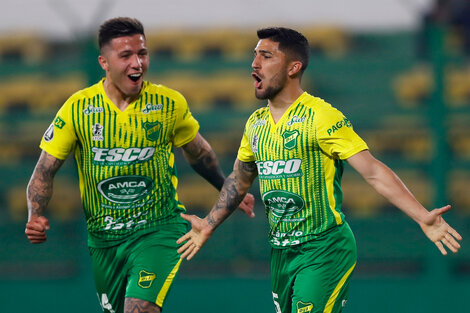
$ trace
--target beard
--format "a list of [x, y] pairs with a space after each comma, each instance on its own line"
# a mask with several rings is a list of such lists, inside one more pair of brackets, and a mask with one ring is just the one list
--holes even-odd
[[283, 70], [275, 75], [272, 80], [272, 84], [265, 89], [264, 91], [256, 89], [255, 90], [255, 95], [257, 99], [261, 100], [272, 99], [277, 96], [284, 87], [286, 83], [287, 79], [287, 69], [283, 69]]
[[264, 90], [265, 91], [257, 90], [255, 88], [255, 95], [257, 99], [261, 100], [265, 100], [274, 98], [281, 91], [283, 87], [281, 86], [269, 86], [269, 87]]

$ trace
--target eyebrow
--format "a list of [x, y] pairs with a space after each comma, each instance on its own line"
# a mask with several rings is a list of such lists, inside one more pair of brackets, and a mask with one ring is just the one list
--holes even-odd
[[256, 50], [255, 48], [253, 52], [256, 53], [260, 53], [273, 55], [273, 52], [266, 50], [261, 49], [257, 51]]

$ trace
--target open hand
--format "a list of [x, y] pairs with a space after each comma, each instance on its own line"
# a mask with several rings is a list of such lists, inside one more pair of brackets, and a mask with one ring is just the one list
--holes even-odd
[[186, 243], [176, 251], [181, 255], [181, 259], [191, 260], [207, 241], [210, 237], [213, 231], [212, 227], [209, 225], [205, 219], [202, 219], [194, 215], [188, 215], [181, 212], [181, 217], [191, 223], [192, 229], [187, 233], [181, 237], [177, 240], [177, 244]]
[[425, 222], [420, 224], [423, 231], [430, 240], [435, 243], [435, 244], [443, 255], [447, 255], [447, 250], [443, 247], [445, 246], [454, 253], [457, 253], [460, 248], [460, 245], [457, 240], [462, 240], [461, 236], [458, 232], [448, 225], [442, 217], [443, 214], [449, 211], [451, 207], [449, 204], [445, 206], [431, 211], [429, 217]]

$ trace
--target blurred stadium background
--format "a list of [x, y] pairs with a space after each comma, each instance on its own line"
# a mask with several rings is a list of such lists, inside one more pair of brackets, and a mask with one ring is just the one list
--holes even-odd
[[[311, 43], [311, 63], [304, 79], [304, 89], [327, 100], [348, 116], [373, 153], [398, 173], [420, 201], [429, 208], [451, 203], [454, 209], [445, 217], [465, 237], [460, 254], [442, 257], [417, 226], [379, 196], [347, 166], [343, 180], [344, 209], [358, 241], [359, 261], [352, 283], [346, 312], [415, 312], [465, 312], [470, 292], [470, 247], [467, 243], [470, 233], [470, 65], [463, 48], [461, 30], [445, 24], [430, 25], [425, 32], [428, 57], [423, 61], [417, 57], [422, 14], [433, 4], [431, 0], [291, 1], [204, 1], [177, 0], [170, 3], [150, 1], [54, 1], [2, 0], [0, 7], [0, 242], [0, 312], [101, 312], [94, 290], [86, 244], [86, 232], [80, 205], [75, 165], [72, 159], [68, 160], [56, 177], [55, 192], [47, 214], [52, 223], [47, 244], [31, 246], [23, 235], [26, 216], [25, 188], [40, 152], [37, 144], [59, 107], [73, 92], [97, 81], [103, 75], [97, 63], [96, 30], [98, 25], [111, 16], [131, 16], [139, 18], [145, 24], [151, 61], [147, 79], [177, 89], [185, 95], [194, 114], [201, 124], [201, 132], [212, 144], [226, 173], [230, 173], [246, 118], [262, 103], [254, 99], [250, 65], [258, 27], [285, 24], [303, 31]], [[251, 220], [238, 212], [224, 224], [195, 260], [184, 263], [165, 307], [165, 312], [274, 312], [269, 282], [267, 225], [256, 185], [252, 191], [257, 197], [256, 218]], [[176, 151], [180, 179], [179, 194], [190, 212], [203, 216], [215, 201], [217, 193], [187, 166], [181, 154]]]

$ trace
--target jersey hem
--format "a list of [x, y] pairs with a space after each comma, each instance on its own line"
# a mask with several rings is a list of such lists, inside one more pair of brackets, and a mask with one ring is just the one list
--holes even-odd
[[119, 245], [124, 242], [154, 232], [164, 229], [168, 227], [171, 227], [176, 224], [183, 224], [188, 225], [188, 223], [178, 215], [179, 216], [175, 216], [160, 224], [156, 224], [151, 227], [145, 229], [141, 229], [127, 235], [123, 235], [123, 237], [118, 239], [110, 240], [105, 240], [97, 238], [93, 233], [88, 233], [88, 247], [93, 248], [107, 248]]

